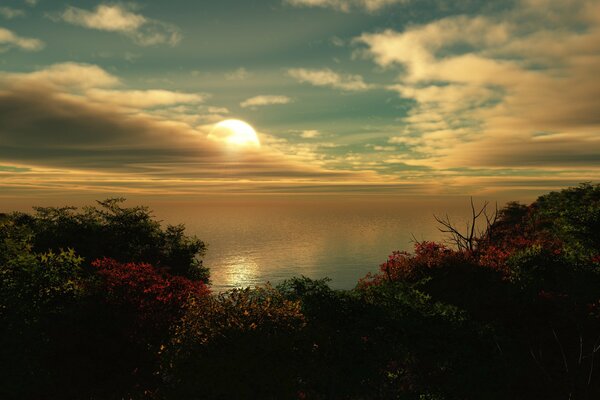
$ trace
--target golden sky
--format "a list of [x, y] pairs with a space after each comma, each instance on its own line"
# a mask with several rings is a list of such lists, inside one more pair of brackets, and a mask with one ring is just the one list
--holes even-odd
[[[600, 170], [600, 2], [596, 0], [537, 0], [444, 2], [431, 0], [278, 0], [255, 2], [236, 0], [192, 4], [184, 1], [129, 3], [70, 1], [66, 5], [48, 1], [7, 0], [0, 7], [0, 198], [13, 199], [34, 197], [128, 195], [158, 196], [323, 194], [414, 195], [521, 195], [542, 192], [586, 181], [598, 181]], [[231, 119], [246, 121], [255, 128], [260, 145], [240, 145], [214, 133], [215, 123]]]

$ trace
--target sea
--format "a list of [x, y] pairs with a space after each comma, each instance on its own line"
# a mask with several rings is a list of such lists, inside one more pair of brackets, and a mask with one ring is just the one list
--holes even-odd
[[[166, 224], [185, 224], [187, 234], [197, 236], [209, 246], [203, 264], [210, 269], [213, 290], [219, 292], [234, 288], [262, 285], [268, 282], [274, 285], [292, 277], [305, 276], [314, 279], [329, 278], [331, 287], [338, 289], [352, 289], [368, 272], [375, 272], [394, 250], [412, 250], [415, 241], [444, 241], [446, 237], [433, 216], [448, 216], [459, 229], [466, 227], [471, 211], [469, 197], [457, 196], [448, 198], [417, 198], [371, 199], [367, 198], [295, 199], [277, 199], [162, 202], [151, 204], [155, 216]], [[481, 205], [483, 200], [475, 199], [475, 203]]]

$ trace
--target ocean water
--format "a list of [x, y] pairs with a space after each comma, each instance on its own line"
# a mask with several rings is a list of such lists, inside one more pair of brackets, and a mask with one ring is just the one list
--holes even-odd
[[464, 226], [470, 214], [468, 197], [454, 197], [447, 199], [383, 199], [281, 200], [157, 203], [151, 205], [155, 215], [165, 222], [173, 224], [184, 223], [188, 233], [197, 236], [209, 245], [203, 264], [210, 268], [213, 288], [217, 291], [238, 287], [254, 286], [269, 282], [276, 284], [287, 278], [303, 275], [312, 278], [331, 278], [331, 287], [347, 289], [354, 287], [359, 279], [369, 272], [374, 272], [393, 250], [412, 250], [414, 240], [444, 240], [432, 215], [449, 215], [458, 226]]

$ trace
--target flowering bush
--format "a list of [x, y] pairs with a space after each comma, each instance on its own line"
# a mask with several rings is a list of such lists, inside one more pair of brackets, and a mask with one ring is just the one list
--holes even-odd
[[455, 251], [450, 249], [444, 245], [433, 242], [424, 241], [415, 243], [414, 248], [414, 255], [404, 251], [395, 251], [388, 257], [387, 261], [381, 264], [379, 270], [379, 274], [369, 274], [364, 278], [359, 281], [359, 286], [363, 287], [380, 284], [385, 281], [394, 281], [415, 282], [425, 277], [430, 273], [436, 270], [469, 261], [472, 257], [471, 252]]
[[97, 283], [105, 298], [109, 304], [121, 307], [134, 313], [137, 322], [143, 325], [150, 325], [167, 327], [174, 322], [181, 316], [185, 305], [190, 297], [202, 297], [209, 294], [209, 288], [201, 281], [193, 281], [183, 277], [170, 274], [145, 263], [120, 263], [112, 259], [104, 258], [93, 262], [92, 266], [96, 268], [99, 279]]

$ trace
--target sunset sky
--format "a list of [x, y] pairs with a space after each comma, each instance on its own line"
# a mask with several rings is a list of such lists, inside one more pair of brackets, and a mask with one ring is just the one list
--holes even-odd
[[[258, 0], [105, 2], [93, 1], [3, 0], [0, 4], [0, 198], [103, 195], [192, 196], [206, 194], [406, 194], [415, 195], [539, 193], [600, 178], [600, 0], [458, 0]], [[244, 120], [258, 132], [259, 147], [238, 145], [213, 134], [215, 123], [229, 119]]]

